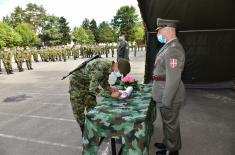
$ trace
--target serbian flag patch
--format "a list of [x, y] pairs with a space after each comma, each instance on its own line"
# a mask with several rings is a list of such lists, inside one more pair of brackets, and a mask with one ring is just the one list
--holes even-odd
[[177, 59], [170, 59], [170, 66], [171, 68], [175, 68], [177, 65]]

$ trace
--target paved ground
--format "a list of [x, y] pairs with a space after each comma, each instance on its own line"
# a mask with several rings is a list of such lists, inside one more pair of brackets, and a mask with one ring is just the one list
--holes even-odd
[[[76, 67], [83, 59], [75, 60], [70, 60], [66, 62], [33, 63], [34, 70], [21, 73], [16, 73], [10, 76], [3, 74], [0, 75], [0, 155], [80, 155], [82, 148], [80, 130], [73, 117], [69, 102], [68, 89], [68, 80], [60, 81], [61, 77], [70, 70]], [[235, 92], [228, 90], [187, 90], [188, 96], [187, 103], [182, 110], [181, 115], [181, 121], [182, 139], [183, 147], [181, 151], [181, 155], [235, 155]], [[143, 81], [144, 65], [144, 52], [140, 52], [136, 58], [131, 56], [132, 71], [139, 81]], [[152, 139], [152, 143], [156, 141], [161, 141], [162, 135], [161, 120], [158, 116], [155, 126], [155, 133]], [[98, 154], [107, 155], [107, 145], [104, 143]], [[152, 144], [150, 147], [151, 155], [155, 154], [155, 149]]]

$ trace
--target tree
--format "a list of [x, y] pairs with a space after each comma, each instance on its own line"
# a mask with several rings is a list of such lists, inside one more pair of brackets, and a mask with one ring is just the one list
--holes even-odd
[[59, 22], [59, 31], [62, 35], [61, 42], [61, 44], [66, 44], [70, 42], [70, 26], [69, 28], [68, 23], [67, 21], [64, 17], [60, 17]]
[[98, 31], [98, 42], [103, 43], [110, 43], [115, 41], [115, 36], [116, 36], [115, 32], [110, 25], [106, 22], [102, 22], [99, 26]]
[[86, 30], [82, 27], [78, 28], [76, 26], [72, 32], [73, 38], [74, 36], [74, 40], [76, 43], [83, 44], [89, 44], [94, 43], [94, 36], [90, 30]]
[[10, 27], [7, 23], [1, 22], [0, 23], [0, 48], [7, 47], [12, 47], [20, 45], [20, 44], [22, 41], [22, 40], [21, 36]]
[[95, 42], [95, 37], [92, 31], [90, 30], [86, 30], [86, 32], [88, 36], [88, 40], [87, 44], [94, 44]]
[[15, 27], [19, 24], [24, 22], [25, 20], [25, 12], [21, 7], [17, 6], [14, 10], [10, 15], [10, 16], [3, 17], [3, 21], [7, 23], [9, 25], [13, 27]]
[[62, 36], [63, 37], [62, 33], [60, 33], [60, 25], [59, 20], [60, 18], [56, 16], [52, 15], [53, 16], [47, 16], [44, 24], [42, 27], [42, 39], [45, 44], [50, 46], [59, 45], [60, 45], [61, 41]]
[[28, 23], [32, 25], [34, 30], [36, 31], [37, 29], [43, 25], [45, 17], [46, 17], [46, 11], [42, 5], [40, 6], [36, 5], [38, 4], [28, 3], [25, 10], [18, 6], [16, 7], [12, 13], [8, 16], [3, 17], [3, 21], [9, 24], [10, 26], [15, 27], [19, 24], [24, 23]]
[[90, 21], [86, 18], [85, 18], [82, 23], [82, 28], [86, 30], [89, 30], [90, 28]]
[[36, 45], [40, 44], [40, 41], [35, 32], [33, 29], [33, 28], [30, 24], [26, 23], [22, 23], [20, 24], [15, 27], [15, 31], [19, 34], [20, 34], [20, 35], [22, 39], [21, 46], [25, 46], [23, 47], [29, 46]]
[[96, 44], [98, 41], [98, 29], [96, 21], [93, 19], [92, 19], [90, 23], [89, 29], [91, 30], [95, 38]]
[[44, 20], [46, 16], [46, 11], [42, 5], [38, 6], [37, 4], [29, 3], [28, 3], [26, 8], [25, 11], [25, 21], [26, 23], [30, 23], [33, 27], [35, 31], [44, 24]]
[[144, 27], [143, 22], [139, 22], [136, 27], [136, 30], [135, 35], [136, 41], [143, 41], [144, 40], [144, 36], [145, 32], [144, 31]]
[[81, 44], [85, 44], [87, 42], [88, 38], [88, 36], [85, 29], [82, 27], [79, 28], [75, 27], [72, 33], [73, 37], [74, 37], [74, 41], [77, 43]]
[[125, 34], [127, 42], [128, 41], [134, 41], [135, 39], [135, 32], [136, 24], [138, 20], [138, 16], [136, 12], [136, 9], [132, 6], [123, 6], [118, 10], [116, 14], [112, 20], [111, 25], [112, 23], [113, 27], [118, 29], [121, 34]]

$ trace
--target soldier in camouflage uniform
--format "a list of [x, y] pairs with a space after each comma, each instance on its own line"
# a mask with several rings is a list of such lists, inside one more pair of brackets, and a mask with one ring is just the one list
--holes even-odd
[[38, 58], [39, 50], [36, 49], [38, 48], [32, 48], [32, 51], [31, 51], [33, 58], [34, 62], [39, 62], [39, 56]]
[[[74, 73], [70, 79], [70, 87], [69, 91], [70, 95], [70, 100], [72, 107], [73, 113], [75, 117], [76, 120], [80, 126], [82, 133], [83, 133], [85, 118], [85, 113], [84, 115], [85, 108], [87, 112], [91, 110], [96, 104], [96, 96], [99, 96], [110, 97], [111, 95], [112, 90], [108, 82], [109, 76], [113, 71], [118, 71], [118, 67], [121, 66], [120, 68], [120, 72], [123, 73], [127, 74], [127, 72], [130, 66], [129, 62], [125, 62], [122, 64], [118, 64], [112, 61], [100, 58], [92, 61], [88, 63], [85, 67]], [[127, 67], [123, 67], [123, 64], [127, 64], [128, 63]], [[102, 88], [101, 90], [99, 87], [100, 85]]]
[[0, 72], [2, 72], [1, 62], [3, 57], [3, 53], [0, 49]]
[[67, 58], [67, 50], [64, 48], [61, 49], [62, 53], [62, 57], [64, 62], [66, 62]]
[[5, 69], [8, 75], [9, 74], [13, 74], [12, 61], [11, 62], [12, 55], [10, 51], [5, 49], [3, 53], [3, 62]]
[[32, 59], [31, 50], [30, 52], [28, 48], [27, 50], [24, 51], [24, 56], [26, 63], [26, 65], [28, 70], [32, 70], [33, 69], [32, 66]]
[[24, 71], [23, 66], [24, 59], [22, 51], [19, 49], [17, 49], [14, 54], [14, 58], [17, 65], [17, 67], [19, 71], [19, 72], [23, 72]]

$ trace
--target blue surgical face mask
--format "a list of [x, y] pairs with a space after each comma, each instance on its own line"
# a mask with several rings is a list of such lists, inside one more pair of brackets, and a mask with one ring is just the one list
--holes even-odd
[[114, 71], [113, 73], [112, 71], [112, 75], [117, 78], [122, 76], [122, 74], [118, 71]]
[[167, 39], [165, 38], [161, 35], [157, 35], [157, 38], [160, 43], [164, 44], [168, 41], [165, 40]]

